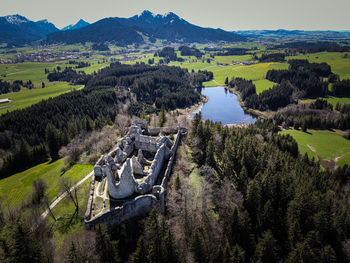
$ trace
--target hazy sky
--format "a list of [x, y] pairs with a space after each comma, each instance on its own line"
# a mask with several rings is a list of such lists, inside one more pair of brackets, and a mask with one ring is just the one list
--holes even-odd
[[129, 17], [139, 13], [146, 9], [156, 13], [173, 12], [188, 21], [199, 26], [219, 28], [227, 30], [258, 29], [303, 29], [312, 30], [316, 29], [325, 30], [350, 30], [350, 0], [169, 0], [48, 0], [0, 0], [0, 16], [11, 14], [21, 14], [33, 20], [47, 19], [59, 28], [76, 22], [81, 18], [91, 23], [106, 17]]

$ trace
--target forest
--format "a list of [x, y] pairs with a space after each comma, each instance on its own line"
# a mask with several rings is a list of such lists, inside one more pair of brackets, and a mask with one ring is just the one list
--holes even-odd
[[[267, 79], [278, 84], [273, 86], [271, 89], [265, 90], [258, 95], [255, 87], [252, 81], [247, 80], [240, 78], [233, 78], [229, 83], [230, 88], [236, 88], [241, 94], [242, 99], [246, 107], [265, 111], [266, 110], [275, 110], [297, 102], [300, 99], [324, 97], [328, 95], [342, 96], [346, 96], [349, 85], [349, 80], [344, 80], [340, 81], [338, 75], [332, 73], [331, 68], [327, 63], [309, 63], [308, 60], [289, 60], [289, 69], [285, 70], [269, 70], [266, 74], [266, 79]], [[329, 82], [333, 84], [332, 92], [328, 90]]]
[[154, 56], [164, 57], [166, 60], [173, 61], [177, 61], [177, 54], [175, 53], [175, 49], [171, 47], [164, 47], [164, 48], [156, 52], [155, 52]]
[[274, 48], [279, 49], [292, 49], [301, 53], [308, 53], [329, 52], [350, 52], [350, 46], [342, 46], [337, 43], [333, 41], [294, 41], [292, 42], [291, 42], [280, 44], [275, 45]]
[[[50, 156], [53, 160], [58, 158], [58, 150], [82, 131], [90, 131], [94, 129], [100, 129], [105, 125], [114, 121], [119, 106], [132, 100], [134, 105], [139, 103], [157, 111], [163, 106], [166, 110], [186, 107], [200, 101], [200, 95], [195, 89], [201, 87], [202, 82], [212, 79], [212, 73], [201, 71], [197, 73], [190, 73], [184, 68], [161, 66], [153, 67], [145, 65], [122, 65], [118, 63], [112, 63], [110, 67], [102, 69], [99, 73], [91, 75], [82, 75], [86, 84], [83, 90], [76, 91], [43, 101], [27, 108], [10, 112], [0, 116], [0, 148], [7, 153], [3, 158], [3, 165], [0, 171], [0, 176], [5, 177], [41, 162]], [[67, 81], [76, 81], [81, 76], [69, 67], [60, 72], [51, 73], [47, 76], [67, 76]], [[140, 115], [143, 108], [137, 107], [131, 114]], [[23, 155], [29, 156], [24, 163], [19, 161], [23, 159]]]
[[194, 56], [198, 59], [202, 57], [203, 53], [199, 50], [193, 47], [183, 46], [181, 46], [177, 49], [181, 52], [181, 56]]
[[259, 62], [263, 63], [270, 62], [281, 62], [285, 61], [285, 54], [281, 53], [274, 53], [270, 54], [262, 54], [262, 55], [259, 59], [258, 57]]
[[[213, 197], [203, 213], [201, 221], [194, 223], [192, 251], [197, 262], [338, 262], [345, 261], [341, 242], [349, 237], [349, 206], [346, 200], [350, 168], [345, 166], [334, 173], [320, 170], [318, 163], [298, 154], [297, 144], [291, 137], [277, 135], [273, 122], [263, 121], [244, 129], [223, 127], [217, 124], [207, 121], [203, 123], [198, 115], [193, 122], [190, 138], [193, 160], [197, 163], [212, 191]], [[229, 210], [222, 202], [223, 197], [215, 196], [223, 184], [233, 185], [236, 198]], [[214, 212], [218, 217], [204, 217]]]
[[[76, 71], [71, 67], [67, 67], [62, 70], [62, 71], [54, 69], [53, 73], [48, 73], [47, 78], [50, 82], [57, 81], [65, 81], [69, 82], [73, 84], [86, 84], [87, 81], [91, 76], [86, 75], [86, 73], [82, 71]], [[77, 68], [80, 68], [86, 66], [83, 64], [78, 64]], [[84, 62], [79, 62], [82, 63]]]
[[[234, 263], [241, 262], [345, 262], [344, 241], [350, 238], [350, 219], [347, 188], [349, 183], [350, 169], [346, 165], [334, 172], [320, 170], [319, 163], [299, 154], [297, 144], [291, 136], [277, 135], [278, 127], [270, 120], [264, 120], [245, 128], [232, 128], [208, 121], [203, 122], [199, 113], [193, 120], [188, 138], [181, 143], [167, 197], [167, 211], [164, 216], [153, 210], [146, 219], [134, 218], [108, 231], [103, 227], [97, 227], [95, 232], [83, 231], [76, 234], [67, 236], [58, 254], [61, 262], [194, 262]], [[44, 222], [33, 220], [34, 216], [24, 216], [17, 212], [12, 216], [0, 213], [0, 259], [4, 262], [17, 262], [24, 258], [37, 262], [51, 262], [53, 243], [48, 225]], [[200, 185], [193, 188], [191, 180], [193, 165], [197, 168]], [[43, 197], [30, 199], [40, 204]], [[33, 197], [37, 196], [37, 187], [33, 189]], [[38, 222], [31, 227], [32, 222]]]
[[22, 87], [29, 89], [33, 89], [34, 88], [34, 84], [30, 80], [26, 82], [25, 82], [21, 80], [16, 80], [12, 82], [4, 81], [1, 78], [0, 81], [0, 94], [4, 94], [14, 92], [18, 92], [20, 91]]

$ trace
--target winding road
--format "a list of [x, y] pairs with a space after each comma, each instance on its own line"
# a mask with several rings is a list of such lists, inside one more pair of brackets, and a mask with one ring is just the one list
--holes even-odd
[[[75, 184], [70, 188], [70, 191], [74, 190], [74, 189], [80, 185], [93, 175], [94, 172], [92, 171], [81, 180]], [[56, 200], [55, 198], [55, 201], [51, 203], [50, 208], [51, 209], [52, 209], [63, 199], [67, 196], [67, 192], [63, 192]], [[49, 208], [42, 213], [41, 217], [46, 218], [49, 212]]]

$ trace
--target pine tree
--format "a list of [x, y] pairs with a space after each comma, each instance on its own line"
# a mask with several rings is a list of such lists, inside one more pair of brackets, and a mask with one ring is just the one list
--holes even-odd
[[229, 82], [228, 79], [228, 77], [226, 77], [225, 82], [226, 87], [227, 86]]
[[19, 149], [16, 155], [15, 154], [15, 158], [18, 162], [18, 166], [19, 165], [23, 166], [20, 168], [25, 168], [31, 163], [31, 159], [32, 155], [31, 154], [31, 150], [29, 145], [26, 141], [22, 139], [20, 145]]
[[233, 263], [243, 263], [245, 262], [244, 257], [243, 251], [241, 247], [237, 245], [235, 245], [232, 250], [232, 254], [231, 261]]
[[107, 228], [104, 226], [99, 225], [97, 228], [96, 235], [96, 253], [98, 256], [101, 263], [116, 263], [120, 262], [119, 252], [118, 247], [118, 242], [116, 241], [112, 241], [108, 233], [107, 232]]
[[74, 242], [72, 242], [68, 254], [67, 254], [65, 262], [70, 263], [83, 263], [87, 262], [87, 259], [77, 247]]
[[158, 119], [158, 123], [159, 127], [163, 127], [166, 121], [166, 113], [164, 104], [162, 104], [159, 115]]
[[179, 174], [178, 172], [175, 178], [175, 190], [179, 190], [181, 187], [181, 180]]
[[136, 250], [133, 254], [133, 263], [148, 263], [148, 251], [145, 244], [145, 240], [143, 235], [141, 235], [138, 240]]
[[10, 262], [23, 263], [39, 263], [44, 261], [43, 251], [41, 245], [38, 240], [34, 238], [29, 228], [25, 226], [21, 221], [15, 223], [14, 230], [12, 234], [10, 243], [9, 248], [10, 257]]
[[60, 137], [59, 130], [58, 130], [50, 123], [49, 123], [46, 128], [46, 140], [48, 145], [50, 156], [53, 159], [51, 160], [56, 160], [59, 158], [59, 154], [58, 153], [61, 145], [60, 141]]
[[194, 255], [195, 261], [199, 263], [202, 263], [207, 262], [207, 257], [205, 248], [204, 243], [203, 237], [200, 230], [198, 229], [196, 229], [193, 234], [190, 241], [190, 248]]
[[213, 140], [210, 140], [207, 147], [206, 152], [206, 164], [214, 168], [216, 167], [216, 162], [214, 156], [214, 145]]
[[277, 242], [274, 237], [271, 231], [269, 230], [263, 234], [261, 238], [260, 237], [256, 248], [255, 257], [257, 262], [266, 263], [273, 262], [277, 262], [279, 261], [278, 254], [278, 247]]
[[159, 225], [158, 214], [157, 212], [154, 208], [150, 213], [146, 221], [145, 226], [147, 230], [147, 236], [146, 234], [147, 241], [148, 253], [148, 257], [150, 262], [160, 262], [160, 258], [162, 258], [161, 241], [161, 229]]
[[[177, 249], [174, 238], [171, 232], [168, 227], [164, 227], [162, 232], [163, 234], [163, 238], [162, 242], [163, 246], [162, 252], [163, 256], [163, 262], [172, 263], [179, 263], [180, 261]], [[163, 218], [163, 222], [165, 225], [165, 221]]]

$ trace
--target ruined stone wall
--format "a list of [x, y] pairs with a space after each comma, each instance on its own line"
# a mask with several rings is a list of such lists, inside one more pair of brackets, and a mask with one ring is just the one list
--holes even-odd
[[[179, 129], [174, 142], [169, 153], [170, 157], [168, 163], [161, 185], [156, 185], [152, 187], [152, 194], [143, 195], [138, 197], [123, 204], [123, 206], [113, 208], [108, 212], [91, 219], [91, 209], [93, 194], [93, 190], [94, 178], [93, 176], [92, 191], [90, 189], [90, 195], [89, 199], [88, 208], [85, 217], [85, 222], [86, 228], [92, 230], [98, 224], [103, 224], [109, 227], [112, 227], [121, 223], [124, 221], [137, 216], [141, 216], [145, 215], [150, 212], [153, 207], [157, 207], [163, 214], [165, 211], [165, 200], [167, 183], [169, 179], [174, 161], [175, 160], [175, 156], [181, 136], [186, 134], [188, 130]], [[162, 146], [169, 150], [169, 149], [164, 145]]]
[[168, 162], [168, 165], [162, 181], [161, 186], [164, 188], [166, 188], [167, 182], [170, 176], [172, 168], [175, 158], [176, 153], [181, 136], [181, 134], [180, 129], [177, 134], [173, 145], [171, 149], [171, 156]]
[[89, 198], [88, 200], [87, 209], [85, 215], [85, 221], [88, 220], [90, 220], [91, 217], [92, 207], [94, 193], [95, 181], [95, 174], [94, 176], [93, 174], [92, 179], [90, 186]]
[[135, 147], [136, 149], [140, 149], [144, 151], [148, 151], [153, 153], [157, 152], [158, 148], [158, 146], [156, 138], [151, 137], [142, 135], [139, 135], [135, 136]]
[[153, 186], [157, 180], [159, 174], [163, 166], [165, 160], [169, 157], [170, 153], [170, 152], [166, 145], [164, 143], [158, 150], [155, 156], [151, 166], [149, 170], [148, 175], [143, 183], [139, 184], [137, 187], [137, 192], [143, 194], [147, 193], [147, 192], [151, 191]]
[[90, 220], [85, 220], [86, 229], [93, 230], [97, 224], [102, 224], [108, 227], [112, 227], [121, 223], [127, 220], [137, 216], [143, 216], [150, 212], [154, 206], [155, 207], [158, 208], [159, 203], [156, 197], [151, 194], [140, 196], [132, 200], [126, 202], [123, 206], [119, 207], [112, 208], [109, 212], [99, 215], [94, 218]]
[[131, 168], [130, 159], [127, 159], [123, 166], [118, 172], [119, 178], [119, 182], [115, 182], [111, 168], [108, 164], [104, 166], [104, 174], [106, 175], [108, 182], [108, 188], [109, 194], [112, 198], [117, 199], [122, 199], [132, 195], [134, 192], [137, 185], [138, 185], [133, 175], [132, 174]]

